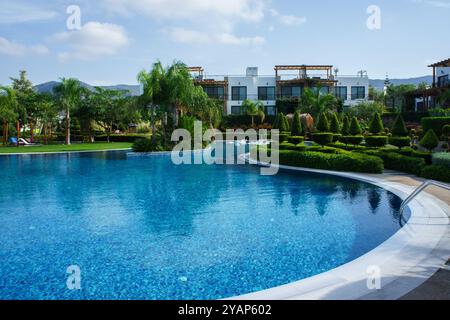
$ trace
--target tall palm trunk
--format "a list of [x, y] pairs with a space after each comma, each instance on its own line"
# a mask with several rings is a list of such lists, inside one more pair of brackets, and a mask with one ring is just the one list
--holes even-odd
[[152, 138], [152, 143], [155, 144], [156, 142], [156, 131], [155, 120], [155, 116], [154, 112], [155, 112], [154, 108], [155, 108], [153, 104], [150, 106], [151, 110], [151, 121], [152, 135], [151, 140]]
[[2, 132], [2, 144], [5, 145], [6, 145], [6, 121], [3, 121]]
[[5, 144], [7, 144], [9, 133], [9, 122], [4, 122], [6, 123], [5, 134], [4, 138]]
[[66, 145], [70, 145], [71, 144], [70, 131], [70, 112], [69, 108], [67, 108], [66, 113]]

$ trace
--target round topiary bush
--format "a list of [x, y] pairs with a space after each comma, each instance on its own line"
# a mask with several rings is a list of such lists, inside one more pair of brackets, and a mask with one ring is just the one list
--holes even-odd
[[450, 137], [450, 125], [444, 125], [442, 129], [442, 134], [446, 137]]
[[323, 146], [329, 144], [333, 141], [333, 134], [328, 132], [320, 132], [318, 133], [313, 133], [312, 136], [313, 141]]
[[401, 148], [406, 147], [410, 147], [411, 145], [411, 138], [409, 137], [404, 137], [393, 136], [389, 137], [389, 144], [396, 146], [401, 149]]
[[388, 137], [386, 136], [367, 136], [365, 139], [367, 146], [372, 147], [383, 147], [387, 144], [388, 140]]
[[296, 145], [301, 143], [304, 142], [304, 137], [302, 136], [292, 136], [288, 137], [288, 142], [291, 143], [296, 144]]
[[429, 129], [425, 135], [420, 142], [420, 145], [430, 151], [434, 149], [438, 146], [439, 142], [439, 140], [433, 129]]

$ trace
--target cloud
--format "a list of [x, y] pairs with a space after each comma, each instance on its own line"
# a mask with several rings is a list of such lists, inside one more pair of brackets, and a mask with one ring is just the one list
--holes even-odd
[[58, 14], [54, 11], [41, 8], [37, 7], [36, 6], [15, 1], [0, 0], [0, 24], [13, 24], [24, 23], [49, 20], [55, 18]]
[[256, 36], [254, 37], [239, 37], [233, 34], [229, 33], [212, 34], [205, 32], [182, 28], [172, 28], [168, 30], [168, 31], [172, 40], [179, 43], [192, 44], [210, 44], [239, 45], [260, 45], [264, 44], [265, 40], [263, 37]]
[[37, 45], [29, 46], [16, 42], [14, 42], [0, 36], [0, 54], [11, 56], [15, 56], [17, 57], [24, 56], [29, 54], [40, 55], [45, 55], [49, 53], [48, 48], [42, 45]]
[[71, 59], [90, 60], [99, 58], [105, 56], [111, 56], [116, 54], [122, 49], [128, 46], [129, 40], [125, 30], [122, 26], [107, 23], [93, 22], [88, 22], [79, 30], [59, 33], [52, 36], [49, 40], [66, 43], [71, 50], [59, 54], [60, 61], [66, 61]]
[[270, 10], [272, 16], [277, 18], [281, 23], [287, 26], [301, 25], [302, 24], [306, 23], [307, 21], [306, 17], [301, 17], [293, 15], [284, 15], [273, 9]]
[[263, 19], [265, 9], [268, 4], [268, 0], [136, 0], [132, 1], [126, 0], [103, 0], [104, 6], [111, 11], [127, 14], [140, 13], [160, 19], [170, 19], [174, 20], [181, 19], [193, 20], [200, 19], [205, 16], [210, 16], [236, 19], [255, 22]]

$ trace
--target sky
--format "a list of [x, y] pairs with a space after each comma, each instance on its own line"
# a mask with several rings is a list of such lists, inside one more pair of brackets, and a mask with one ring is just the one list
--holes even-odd
[[258, 66], [260, 74], [272, 76], [274, 64], [331, 64], [338, 68], [341, 75], [354, 75], [360, 70], [366, 70], [371, 79], [384, 79], [387, 72], [390, 78], [405, 78], [431, 75], [431, 70], [427, 66], [431, 63], [450, 58], [450, 0], [324, 0], [320, 1], [288, 0], [99, 0], [95, 1], [57, 0], [0, 0], [0, 85], [8, 85], [11, 77], [17, 77], [20, 70], [26, 70], [33, 84], [57, 80], [62, 77], [74, 77], [93, 85], [137, 84], [136, 74], [143, 69], [148, 69], [158, 59], [166, 65], [178, 59], [190, 66], [204, 66], [207, 75], [244, 74], [247, 66]]

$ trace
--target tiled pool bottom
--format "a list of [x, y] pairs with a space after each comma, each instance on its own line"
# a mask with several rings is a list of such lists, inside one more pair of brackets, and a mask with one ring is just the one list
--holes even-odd
[[[382, 243], [399, 229], [397, 212], [401, 201], [397, 196], [372, 185], [336, 177], [307, 173], [282, 172], [273, 177], [259, 176], [259, 169], [248, 166], [174, 166], [167, 155], [127, 158], [124, 152], [92, 154], [32, 156], [0, 158], [0, 165], [4, 170], [0, 195], [0, 299], [215, 299], [236, 296], [292, 282], [335, 268], [360, 256]], [[69, 290], [66, 283], [68, 276], [66, 270], [71, 264], [81, 267], [81, 290]]]

